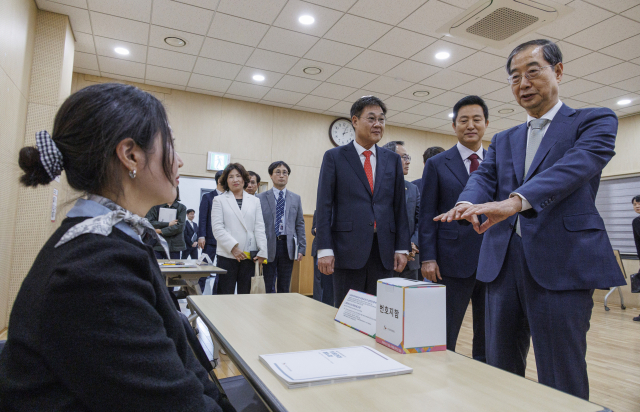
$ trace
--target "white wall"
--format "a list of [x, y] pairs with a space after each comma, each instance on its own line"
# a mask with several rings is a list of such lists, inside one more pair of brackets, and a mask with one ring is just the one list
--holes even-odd
[[181, 197], [180, 203], [184, 204], [189, 209], [194, 209], [196, 213], [194, 220], [194, 222], [198, 222], [199, 216], [200, 197], [201, 189], [216, 189], [216, 181], [212, 178], [198, 178], [181, 176], [179, 181], [180, 199]]

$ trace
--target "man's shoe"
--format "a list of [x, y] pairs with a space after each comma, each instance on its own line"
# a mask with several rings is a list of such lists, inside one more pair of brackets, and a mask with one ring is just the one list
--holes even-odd
[[633, 321], [636, 321], [640, 322], [640, 315], [638, 316], [633, 318]]

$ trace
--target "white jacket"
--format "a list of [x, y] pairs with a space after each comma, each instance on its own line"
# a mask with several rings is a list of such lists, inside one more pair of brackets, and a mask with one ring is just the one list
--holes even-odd
[[241, 251], [258, 251], [258, 256], [267, 258], [268, 254], [264, 223], [260, 199], [243, 191], [242, 210], [238, 206], [232, 191], [228, 191], [215, 197], [212, 203], [211, 212], [212, 231], [217, 243], [216, 254], [231, 259], [235, 259], [231, 251], [237, 244]]

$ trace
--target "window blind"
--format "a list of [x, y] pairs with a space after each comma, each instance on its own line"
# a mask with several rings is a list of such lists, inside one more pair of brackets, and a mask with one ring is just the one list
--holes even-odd
[[631, 201], [633, 197], [640, 194], [640, 177], [629, 177], [604, 180], [601, 181], [600, 186], [595, 203], [598, 210], [604, 221], [606, 230], [614, 249], [618, 249], [621, 254], [637, 256], [632, 229], [632, 220], [639, 215], [634, 212]]

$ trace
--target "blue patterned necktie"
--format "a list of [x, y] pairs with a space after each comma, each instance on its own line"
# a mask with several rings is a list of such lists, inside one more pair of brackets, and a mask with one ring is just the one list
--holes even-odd
[[280, 226], [283, 220], [284, 215], [285, 203], [284, 195], [283, 191], [280, 191], [277, 201], [276, 209], [275, 230], [276, 238], [282, 234], [280, 231]]

